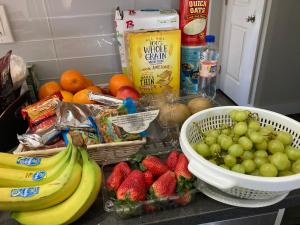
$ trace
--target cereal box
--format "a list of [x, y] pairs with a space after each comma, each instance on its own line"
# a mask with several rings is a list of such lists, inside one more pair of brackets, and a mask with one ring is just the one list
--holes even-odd
[[127, 74], [127, 61], [125, 51], [125, 47], [124, 36], [126, 32], [142, 30], [158, 30], [179, 29], [179, 17], [177, 11], [173, 9], [154, 10], [154, 9], [148, 10], [150, 9], [138, 10], [121, 10], [117, 8], [115, 13], [116, 35], [118, 43], [120, 56], [121, 60], [122, 69], [123, 73]]
[[180, 30], [171, 30], [167, 31], [159, 31], [137, 32], [131, 32], [126, 34], [127, 48], [129, 71], [129, 75], [133, 82], [136, 89], [142, 94], [159, 94], [166, 90], [172, 92], [177, 95], [179, 95], [180, 81], [180, 49], [181, 35]]

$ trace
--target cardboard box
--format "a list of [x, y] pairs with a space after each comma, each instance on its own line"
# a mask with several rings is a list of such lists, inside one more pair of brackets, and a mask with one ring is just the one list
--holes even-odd
[[122, 69], [123, 73], [127, 74], [127, 57], [125, 53], [125, 44], [124, 37], [126, 32], [141, 30], [160, 30], [179, 29], [179, 16], [176, 10], [172, 9], [164, 10], [126, 10], [122, 11], [118, 7], [115, 12], [116, 35], [119, 47]]
[[145, 32], [141, 31], [129, 32], [125, 34], [126, 44], [126, 49], [128, 61], [128, 74], [134, 84], [134, 87], [142, 94], [159, 94], [165, 91], [171, 92], [178, 96], [179, 95], [180, 79], [180, 56], [181, 34], [180, 30], [165, 30], [161, 31], [149, 31]]

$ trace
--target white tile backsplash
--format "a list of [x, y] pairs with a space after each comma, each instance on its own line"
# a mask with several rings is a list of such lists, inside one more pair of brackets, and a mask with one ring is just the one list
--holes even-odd
[[100, 55], [114, 54], [114, 55], [118, 54], [118, 48], [115, 36], [115, 33], [110, 35], [97, 36], [89, 37], [83, 37], [67, 39], [58, 39], [54, 41], [56, 52], [58, 58], [65, 58], [82, 57]]
[[6, 12], [7, 10], [9, 20], [14, 20], [21, 19], [23, 20], [37, 18], [44, 18], [47, 16], [43, 2], [43, 0], [0, 0], [0, 5], [4, 5]]
[[39, 80], [47, 80], [56, 79], [60, 77], [60, 74], [58, 62], [57, 60], [50, 60], [48, 61], [37, 61], [33, 62], [34, 66], [34, 69], [37, 75]]
[[56, 58], [56, 55], [54, 49], [53, 44], [51, 40], [44, 40], [42, 41], [37, 41], [19, 42], [8, 44], [4, 44], [0, 45], [0, 51], [1, 55], [3, 55], [8, 51], [13, 49], [13, 53], [19, 55], [23, 57], [25, 61], [36, 61], [51, 60]]
[[15, 41], [25, 41], [32, 40], [51, 39], [52, 37], [48, 24], [47, 19], [48, 18], [36, 18], [36, 19], [16, 20], [11, 20], [11, 25], [12, 31]]
[[[53, 17], [66, 16], [72, 16], [92, 14], [101, 14], [114, 13], [114, 9], [118, 6], [122, 7], [123, 8], [134, 8], [134, 0], [47, 0], [46, 3], [49, 14], [49, 16]], [[147, 0], [150, 1], [152, 0]]]
[[13, 34], [16, 42], [9, 44], [0, 44], [0, 56], [4, 55], [8, 50], [12, 49], [14, 54], [20, 55], [28, 62], [35, 64], [37, 74], [42, 83], [49, 80], [58, 79], [60, 75], [64, 70], [71, 69], [76, 69], [89, 76], [96, 83], [107, 83], [111, 74], [120, 72], [120, 61], [118, 53], [117, 44], [114, 38], [115, 27], [113, 19], [115, 7], [119, 6], [123, 9], [160, 8], [178, 8], [178, 0], [0, 0], [0, 4], [5, 6]]
[[107, 15], [99, 15], [72, 17], [65, 18], [65, 17], [54, 18], [50, 18], [50, 23], [54, 37], [74, 37], [90, 35], [113, 33], [114, 31], [113, 14]]
[[59, 60], [60, 68], [60, 72], [62, 72], [69, 69], [75, 69], [80, 71], [85, 74], [95, 74], [108, 73], [118, 71], [120, 71], [121, 66], [120, 65], [120, 60], [118, 55], [108, 55], [106, 56], [101, 56], [89, 57], [79, 58], [67, 59]]

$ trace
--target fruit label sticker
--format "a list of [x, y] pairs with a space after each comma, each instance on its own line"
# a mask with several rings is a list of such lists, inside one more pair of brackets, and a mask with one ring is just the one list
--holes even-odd
[[112, 123], [118, 126], [123, 128], [127, 133], [137, 134], [142, 132], [146, 130], [149, 126], [152, 121], [158, 116], [159, 110], [154, 110], [145, 112], [137, 113], [136, 113], [125, 115], [110, 117], [110, 119]]
[[32, 180], [35, 181], [39, 181], [43, 179], [46, 175], [46, 171], [39, 171], [35, 172], [32, 176]]
[[31, 187], [27, 188], [20, 188], [12, 189], [11, 192], [11, 197], [22, 197], [24, 198], [31, 197], [39, 193], [39, 187]]
[[35, 157], [20, 157], [18, 158], [16, 163], [21, 165], [34, 166], [39, 165], [41, 162], [41, 158]]

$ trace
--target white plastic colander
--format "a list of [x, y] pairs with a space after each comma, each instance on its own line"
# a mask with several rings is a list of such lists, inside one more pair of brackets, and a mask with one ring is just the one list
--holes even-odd
[[225, 106], [223, 107], [217, 107], [201, 111], [193, 115], [185, 121], [181, 129], [180, 138], [180, 143], [182, 150], [188, 159], [189, 161], [188, 169], [198, 178], [207, 183], [230, 195], [245, 199], [269, 199], [288, 194], [292, 190], [300, 188], [300, 174], [282, 177], [261, 177], [242, 174], [230, 171], [211, 163], [193, 150], [191, 144], [196, 143], [202, 140], [201, 132], [199, 132], [199, 127], [203, 133], [204, 132], [214, 128], [218, 128], [223, 124], [233, 124], [228, 112], [235, 110], [248, 110], [259, 115], [259, 121], [262, 126], [268, 125], [272, 125], [275, 130], [282, 130], [290, 133], [293, 137], [293, 146], [300, 148], [300, 123], [283, 115], [267, 110], [257, 108], [236, 106]]

